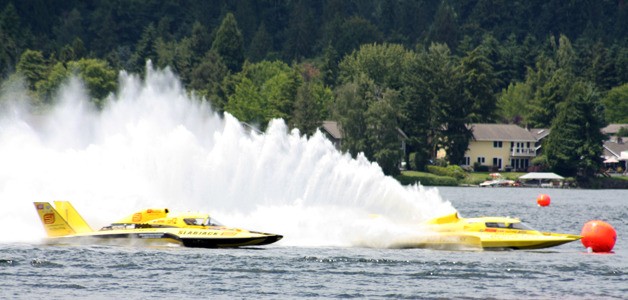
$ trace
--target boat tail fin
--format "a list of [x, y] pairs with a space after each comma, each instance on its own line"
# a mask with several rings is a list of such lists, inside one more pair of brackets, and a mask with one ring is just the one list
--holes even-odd
[[73, 230], [77, 233], [81, 233], [92, 232], [93, 230], [76, 210], [69, 201], [54, 201], [54, 204], [58, 213], [63, 217]]
[[456, 222], [461, 219], [457, 211], [456, 212], [446, 215], [433, 219], [427, 222], [429, 224], [443, 224]]
[[50, 203], [46, 202], [34, 202], [34, 204], [48, 237], [57, 237], [69, 235], [77, 233], [73, 229], [68, 223], [54, 208]]

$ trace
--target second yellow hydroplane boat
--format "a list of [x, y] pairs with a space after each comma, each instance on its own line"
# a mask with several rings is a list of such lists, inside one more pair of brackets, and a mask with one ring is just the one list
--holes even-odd
[[440, 217], [429, 221], [422, 225], [420, 229], [424, 234], [395, 243], [395, 247], [406, 248], [466, 249], [485, 249], [489, 250], [508, 249], [538, 249], [556, 246], [581, 239], [581, 236], [577, 235], [538, 231], [530, 227], [517, 218], [499, 217], [461, 218], [457, 212], [452, 214]]

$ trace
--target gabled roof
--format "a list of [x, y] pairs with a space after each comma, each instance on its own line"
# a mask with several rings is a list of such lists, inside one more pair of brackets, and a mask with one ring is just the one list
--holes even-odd
[[322, 128], [330, 135], [334, 138], [337, 139], [342, 139], [342, 134], [340, 130], [336, 121], [323, 121], [323, 123]]
[[618, 132], [620, 128], [624, 127], [628, 128], [628, 124], [609, 124], [609, 125], [601, 129], [604, 134], [614, 135]]
[[[343, 135], [341, 131], [337, 122], [335, 121], [323, 121], [322, 128], [324, 130], [335, 139], [339, 140], [343, 138]], [[408, 137], [400, 128], [396, 128], [397, 132], [397, 133], [401, 139], [408, 139]]]
[[605, 141], [603, 145], [604, 151], [604, 156], [607, 157], [611, 157], [620, 158], [621, 156], [621, 152], [626, 151], [628, 151], [628, 143], [618, 143], [609, 141]]
[[517, 125], [511, 124], [470, 124], [473, 134], [475, 141], [506, 141], [529, 142], [536, 142], [537, 140], [531, 132]]
[[561, 176], [554, 173], [548, 172], [531, 172], [526, 174], [519, 177], [519, 179], [563, 179], [565, 178]]
[[550, 132], [550, 129], [544, 128], [536, 128], [528, 130], [533, 134], [533, 135], [537, 141], [542, 139], [548, 136]]

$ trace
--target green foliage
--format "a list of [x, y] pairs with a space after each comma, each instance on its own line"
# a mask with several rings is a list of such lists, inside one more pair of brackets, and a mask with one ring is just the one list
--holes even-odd
[[143, 30], [141, 37], [135, 46], [135, 51], [130, 58], [131, 71], [135, 71], [137, 72], [144, 69], [146, 61], [151, 60], [156, 63], [157, 59], [157, 53], [156, 49], [157, 33], [153, 23], [149, 23]]
[[494, 73], [493, 68], [487, 56], [487, 49], [483, 48], [476, 48], [468, 53], [461, 61], [462, 83], [466, 100], [472, 105], [471, 110], [468, 117], [471, 122], [480, 123], [492, 122], [495, 118], [496, 110], [496, 99], [493, 91], [497, 85], [497, 80]]
[[273, 49], [272, 38], [267, 31], [264, 22], [259, 27], [252, 40], [249, 48], [248, 55], [250, 62], [258, 62], [263, 60], [271, 53]]
[[628, 123], [628, 83], [623, 84], [610, 90], [602, 100], [602, 102], [605, 108], [605, 118], [608, 123]]
[[362, 45], [373, 43], [381, 42], [383, 39], [382, 35], [378, 28], [365, 18], [358, 16], [353, 16], [342, 22], [340, 28], [330, 33], [331, 37], [330, 39], [335, 45], [334, 47], [342, 57], [343, 56], [357, 49]]
[[215, 110], [221, 112], [223, 111], [227, 101], [221, 88], [223, 87], [223, 80], [229, 75], [229, 71], [227, 67], [223, 62], [221, 57], [214, 52], [208, 51], [192, 71], [191, 80], [189, 87], [197, 91], [202, 96], [209, 100]]
[[229, 69], [233, 72], [239, 71], [244, 58], [243, 37], [238, 27], [235, 17], [231, 13], [227, 13], [216, 33], [215, 39], [214, 39], [211, 50], [219, 54]]
[[107, 62], [95, 59], [82, 59], [78, 61], [71, 61], [66, 64], [60, 63], [55, 64], [49, 73], [47, 78], [36, 83], [36, 88], [45, 103], [50, 103], [52, 94], [72, 75], [77, 75], [85, 84], [92, 98], [92, 101], [96, 107], [101, 108], [104, 100], [110, 93], [114, 92], [117, 86], [117, 73], [108, 66]]
[[380, 45], [374, 44], [368, 44], [360, 47], [360, 49], [345, 57], [340, 63], [340, 79], [343, 83], [352, 81], [358, 76], [363, 74], [374, 81], [375, 85], [385, 88], [400, 89], [402, 85], [402, 79], [410, 65], [410, 61], [414, 58], [414, 54], [400, 45], [390, 44], [384, 44]]
[[555, 172], [564, 176], [593, 177], [601, 166], [602, 144], [605, 138], [601, 131], [605, 125], [602, 115], [602, 108], [599, 102], [599, 97], [591, 86], [583, 83], [576, 83], [566, 102], [559, 105], [559, 112], [551, 127], [551, 132], [545, 143], [544, 149], [549, 168]]
[[503, 122], [510, 123], [519, 124], [523, 119], [525, 112], [522, 108], [530, 105], [529, 102], [532, 97], [529, 84], [517, 82], [518, 83], [511, 83], [508, 87], [501, 92], [497, 99], [498, 114]]
[[27, 50], [23, 52], [17, 65], [17, 72], [21, 74], [25, 78], [27, 83], [30, 90], [35, 90], [36, 84], [41, 81], [44, 80], [47, 75], [47, 65], [45, 60], [41, 51]]
[[444, 167], [433, 165], [429, 165], [431, 166], [427, 166], [427, 168], [428, 172], [437, 175], [442, 176], [446, 176], [455, 178], [459, 180], [463, 179], [466, 177], [466, 173], [460, 166], [456, 165], [451, 165]]
[[481, 165], [479, 162], [475, 162], [473, 168], [475, 172], [488, 172], [489, 170], [489, 166], [485, 165]]
[[396, 176], [399, 172], [400, 161], [402, 157], [401, 145], [396, 118], [397, 113], [393, 103], [398, 95], [398, 93], [392, 90], [386, 90], [381, 98], [370, 104], [365, 115], [368, 128], [367, 139], [367, 144], [373, 157], [382, 168], [385, 174]]
[[617, 135], [617, 136], [622, 137], [628, 137], [628, 126], [623, 126], [625, 127], [622, 127], [618, 130]]
[[395, 177], [401, 184], [405, 185], [420, 184], [424, 186], [457, 186], [458, 182], [455, 178], [451, 177], [434, 175], [434, 174], [412, 171], [406, 171], [401, 174]]
[[241, 72], [233, 75], [231, 79], [234, 85], [234, 90], [232, 94], [227, 95], [228, 100], [225, 109], [236, 117], [241, 121], [264, 125], [273, 118], [283, 118], [289, 123], [293, 110], [294, 100], [296, 96], [298, 88], [301, 84], [301, 79], [298, 73], [286, 64], [278, 61], [273, 62], [264, 61], [254, 64], [246, 64]]
[[333, 93], [331, 89], [324, 87], [320, 79], [316, 80], [310, 80], [306, 81], [298, 88], [295, 101], [292, 119], [292, 127], [299, 128], [303, 134], [311, 135], [319, 128], [323, 121], [327, 119], [330, 115], [329, 109], [333, 101]]
[[374, 101], [375, 84], [364, 75], [359, 77], [353, 82], [347, 83], [340, 86], [336, 89], [335, 119], [339, 122], [343, 135], [342, 150], [347, 151], [355, 155], [361, 152], [365, 153], [367, 157], [372, 157], [372, 153], [368, 152], [367, 133], [367, 124], [365, 114], [369, 107], [369, 103]]

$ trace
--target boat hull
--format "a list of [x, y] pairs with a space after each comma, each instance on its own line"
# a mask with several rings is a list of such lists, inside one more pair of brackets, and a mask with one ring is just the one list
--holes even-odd
[[[103, 231], [90, 234], [73, 235], [51, 238], [46, 239], [46, 244], [91, 244], [124, 245], [147, 245], [151, 246], [170, 245], [178, 245], [187, 247], [202, 248], [230, 248], [248, 246], [258, 246], [267, 245], [279, 241], [284, 236], [272, 234], [253, 232], [249, 234], [243, 234], [231, 236], [210, 235], [202, 237], [200, 236], [178, 235], [170, 232], [156, 231], [126, 232], [112, 232], [108, 233]], [[202, 230], [197, 235], [202, 235]]]

